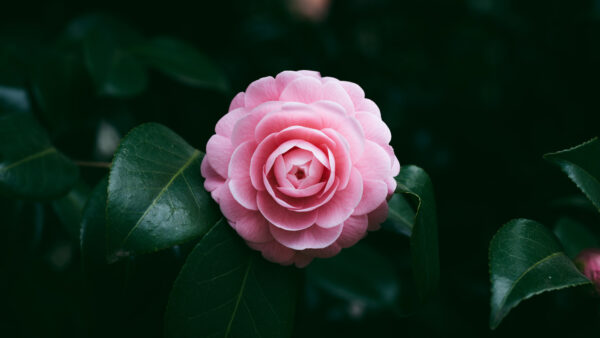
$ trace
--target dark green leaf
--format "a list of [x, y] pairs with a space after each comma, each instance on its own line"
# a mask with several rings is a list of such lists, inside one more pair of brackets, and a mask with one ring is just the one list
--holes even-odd
[[148, 123], [134, 129], [125, 137], [115, 155], [110, 172], [107, 209], [108, 226], [107, 230], [109, 254], [111, 259], [133, 253], [143, 253], [157, 251], [198, 237], [210, 229], [221, 216], [218, 209], [204, 188], [199, 168], [202, 153], [189, 145], [179, 136], [164, 126], [152, 123]]
[[298, 270], [291, 267], [284, 267], [267, 262], [256, 253], [249, 250], [243, 241], [225, 221], [221, 221], [208, 233], [202, 239], [189, 256], [172, 289], [165, 319], [166, 337], [290, 337], [294, 313]]
[[558, 165], [568, 176], [583, 192], [591, 201], [599, 211], [600, 209], [600, 142], [596, 137], [594, 139], [572, 148], [557, 152], [544, 155], [544, 158]]
[[402, 194], [394, 194], [388, 203], [389, 211], [387, 220], [382, 226], [384, 229], [410, 237], [411, 235], [415, 220], [415, 212], [409, 203]]
[[348, 301], [357, 301], [367, 306], [378, 307], [392, 306], [397, 299], [399, 282], [394, 265], [390, 258], [379, 253], [369, 246], [361, 242], [353, 247], [344, 250], [335, 257], [327, 259], [317, 259], [306, 268], [307, 280], [311, 283], [333, 295]]
[[[413, 272], [415, 282], [420, 300], [424, 301], [431, 297], [437, 291], [439, 282], [439, 270], [438, 237], [436, 207], [432, 183], [426, 172], [422, 168], [410, 165], [402, 168], [397, 178], [398, 185], [396, 191], [398, 193], [402, 193], [415, 200], [416, 210], [410, 241]], [[401, 203], [403, 209], [395, 209], [392, 213], [392, 221], [394, 212], [402, 213], [404, 220], [413, 215], [405, 209], [406, 205]]]
[[81, 57], [71, 54], [56, 53], [40, 57], [34, 68], [32, 76], [32, 93], [43, 115], [45, 122], [51, 125], [52, 129], [67, 130], [75, 120], [81, 120], [85, 115], [87, 109], [85, 105], [93, 93]]
[[82, 218], [83, 210], [90, 193], [90, 189], [88, 185], [81, 181], [79, 181], [68, 194], [61, 198], [52, 202], [52, 206], [57, 215], [73, 240], [79, 243], [80, 235], [80, 227]]
[[490, 243], [489, 256], [491, 287], [491, 304], [490, 325], [492, 329], [496, 328], [509, 311], [522, 301], [540, 293], [590, 283], [587, 279], [579, 272], [571, 260], [566, 256], [554, 235], [542, 225], [534, 221], [523, 219], [516, 219], [507, 223], [499, 230]]
[[576, 257], [578, 253], [587, 248], [594, 248], [600, 246], [596, 237], [586, 226], [568, 217], [560, 218], [554, 228], [554, 233], [562, 245], [566, 254], [572, 259]]
[[29, 100], [26, 89], [22, 87], [18, 87], [6, 86], [0, 85], [0, 112], [25, 112], [30, 111], [30, 105]]
[[193, 46], [183, 41], [170, 37], [158, 37], [136, 47], [133, 52], [164, 73], [183, 83], [193, 86], [222, 90], [226, 90], [228, 86], [226, 78], [213, 63]]
[[86, 35], [84, 41], [84, 52], [86, 65], [96, 86], [98, 93], [104, 95], [122, 97], [135, 95], [143, 91], [147, 85], [147, 76], [146, 69], [130, 52], [130, 47], [140, 41], [142, 37], [125, 25], [113, 20], [98, 22]]
[[80, 240], [82, 260], [84, 269], [95, 266], [106, 264], [106, 204], [107, 196], [108, 178], [106, 177], [96, 185], [91, 193], [83, 211], [81, 225], [81, 235]]
[[0, 117], [0, 192], [19, 197], [41, 199], [58, 197], [66, 193], [76, 183], [79, 173], [77, 166], [52, 146], [45, 132], [29, 114], [8, 114]]

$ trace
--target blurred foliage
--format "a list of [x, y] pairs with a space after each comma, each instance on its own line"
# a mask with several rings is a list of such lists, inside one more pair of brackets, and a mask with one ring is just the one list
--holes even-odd
[[[460, 336], [472, 337], [528, 335], [545, 336], [590, 336], [599, 330], [600, 312], [596, 298], [582, 297], [582, 290], [570, 289], [532, 299], [515, 308], [495, 332], [488, 331], [489, 295], [487, 246], [495, 231], [511, 217], [527, 217], [551, 225], [565, 214], [585, 224], [598, 225], [600, 218], [593, 208], [585, 208], [576, 198], [564, 199], [579, 192], [560, 172], [541, 159], [540, 154], [580, 143], [598, 134], [597, 80], [600, 74], [600, 1], [552, 1], [465, 0], [459, 1], [333, 0], [328, 14], [315, 22], [290, 11], [289, 1], [221, 1], [145, 3], [114, 1], [22, 1], [4, 2], [0, 14], [0, 110], [5, 111], [31, 111], [49, 132], [52, 145], [71, 158], [83, 161], [110, 161], [116, 138], [142, 122], [155, 121], [167, 125], [196, 149], [202, 149], [235, 93], [255, 79], [287, 69], [311, 69], [360, 84], [380, 108], [393, 133], [392, 143], [402, 164], [413, 163], [425, 168], [436, 184], [440, 250], [441, 288], [437, 300], [406, 319], [391, 310], [371, 309], [328, 294], [306, 282], [298, 312], [294, 336]], [[100, 318], [88, 323], [85, 313], [116, 308], [107, 298], [89, 304], [83, 287], [78, 249], [51, 205], [3, 199], [0, 244], [0, 331], [10, 337], [161, 336], [162, 313], [153, 313], [166, 305], [167, 294], [189, 248], [159, 253], [161, 263], [133, 259], [122, 266], [128, 282], [117, 286], [128, 297], [116, 305], [126, 319]], [[192, 86], [167, 69], [159, 55], [133, 70], [142, 78], [125, 99], [97, 95], [98, 76], [87, 72], [81, 30], [69, 31], [74, 19], [97, 11], [119, 18], [149, 42], [157, 36], [175, 36], [202, 51], [224, 72], [230, 86]], [[391, 256], [410, 274], [409, 243], [380, 232], [369, 235], [365, 243]], [[82, 182], [92, 187], [108, 172], [102, 167], [81, 169]], [[598, 237], [600, 228], [589, 228]], [[148, 332], [134, 331], [141, 326]]]

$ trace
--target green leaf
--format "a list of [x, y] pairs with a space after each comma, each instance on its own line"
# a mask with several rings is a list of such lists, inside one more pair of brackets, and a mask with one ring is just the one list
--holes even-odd
[[542, 225], [534, 221], [523, 219], [515, 219], [507, 223], [499, 230], [490, 243], [489, 256], [491, 287], [491, 304], [490, 325], [492, 329], [496, 328], [509, 311], [516, 306], [523, 300], [544, 292], [590, 283], [577, 269], [571, 260], [566, 256], [557, 240], [552, 233]]
[[[416, 209], [410, 240], [413, 275], [419, 297], [422, 302], [428, 299], [437, 292], [439, 281], [439, 255], [436, 207], [432, 183], [426, 172], [422, 169], [412, 165], [403, 167], [396, 179], [398, 183], [396, 192], [404, 194], [415, 201]], [[412, 211], [407, 211], [405, 204], [398, 204], [402, 205], [402, 209], [395, 209], [390, 213], [394, 221], [394, 213], [402, 214], [405, 220], [412, 215]], [[398, 206], [392, 202], [392, 207]], [[403, 228], [408, 230], [408, 225]]]
[[566, 254], [573, 260], [583, 249], [599, 247], [600, 245], [594, 233], [593, 233], [584, 225], [568, 217], [564, 217], [559, 219], [554, 228], [554, 233], [562, 245]]
[[91, 193], [87, 202], [84, 207], [82, 215], [80, 242], [82, 259], [82, 263], [85, 271], [90, 267], [92, 267], [106, 264], [106, 208], [108, 181], [108, 177], [104, 177], [94, 188]]
[[317, 259], [308, 266], [306, 272], [308, 282], [339, 298], [349, 301], [358, 301], [365, 305], [373, 307], [390, 307], [394, 305], [399, 293], [399, 283], [394, 264], [389, 257], [382, 255], [371, 247], [361, 242], [350, 248], [342, 250], [337, 256], [326, 259]]
[[52, 146], [45, 132], [30, 115], [22, 113], [20, 114], [8, 114], [0, 117], [0, 192], [12, 196], [25, 198], [40, 199], [56, 198], [68, 192], [78, 179], [79, 173], [76, 165]]
[[415, 212], [410, 204], [402, 194], [394, 194], [388, 202], [389, 211], [387, 221], [381, 226], [385, 229], [409, 237], [411, 236], [415, 220]]
[[82, 219], [83, 210], [90, 193], [90, 189], [88, 185], [81, 181], [79, 181], [69, 193], [63, 197], [52, 202], [52, 207], [63, 225], [73, 240], [79, 243], [80, 235], [80, 227]]
[[256, 252], [249, 250], [243, 241], [225, 221], [221, 221], [208, 233], [202, 239], [190, 254], [172, 289], [165, 317], [166, 337], [287, 337], [291, 335], [295, 305], [298, 269], [290, 267], [283, 267], [266, 261]]
[[32, 72], [32, 93], [43, 115], [44, 121], [51, 126], [53, 130], [68, 130], [75, 122], [83, 119], [86, 115], [81, 113], [90, 108], [85, 105], [93, 93], [83, 62], [78, 55], [57, 53], [50, 53], [39, 58]]
[[28, 95], [26, 89], [22, 87], [16, 87], [10, 86], [0, 85], [0, 112], [26, 112], [30, 111], [30, 105]]
[[115, 155], [110, 173], [108, 189], [107, 218], [108, 218], [107, 243], [111, 259], [135, 253], [147, 253], [173, 246], [198, 237], [207, 232], [221, 217], [220, 212], [203, 186], [203, 181], [199, 170], [202, 153], [189, 145], [179, 136], [164, 126], [152, 122], [135, 128], [125, 137]]
[[140, 42], [141, 38], [137, 33], [127, 26], [114, 20], [99, 20], [92, 29], [85, 28], [89, 30], [84, 39], [84, 53], [86, 66], [95, 84], [98, 93], [102, 95], [121, 97], [132, 96], [141, 93], [147, 87], [147, 74], [145, 68], [136, 57], [131, 54], [130, 47]]
[[161, 36], [151, 40], [134, 48], [133, 52], [151, 65], [167, 75], [185, 84], [193, 86], [223, 90], [227, 90], [228, 86], [227, 79], [222, 73], [206, 56], [201, 53], [193, 46], [183, 41], [170, 37]]
[[572, 148], [544, 155], [544, 158], [558, 165], [568, 176], [583, 192], [600, 212], [600, 141], [596, 138], [591, 140]]

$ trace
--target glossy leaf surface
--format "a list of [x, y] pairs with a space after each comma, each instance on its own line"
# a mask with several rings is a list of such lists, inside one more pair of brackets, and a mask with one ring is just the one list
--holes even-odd
[[553, 163], [557, 164], [590, 200], [600, 211], [600, 142], [596, 137], [594, 139], [572, 148], [544, 155], [544, 158]]
[[290, 337], [295, 305], [298, 270], [292, 267], [284, 267], [268, 262], [257, 253], [250, 250], [232, 228], [223, 220], [206, 234], [190, 254], [173, 287], [166, 314], [166, 337]]
[[573, 263], [562, 250], [562, 248], [553, 234], [542, 225], [534, 221], [523, 219], [516, 219], [507, 223], [499, 230], [490, 243], [489, 256], [491, 287], [491, 303], [490, 326], [493, 329], [497, 327], [510, 310], [516, 306], [522, 301], [540, 293], [590, 283], [587, 279], [579, 272]]
[[[402, 167], [397, 179], [398, 185], [396, 191], [415, 201], [416, 208], [410, 241], [413, 275], [419, 297], [423, 301], [429, 298], [437, 291], [439, 282], [439, 256], [436, 206], [432, 183], [427, 173], [419, 167], [410, 165]], [[391, 213], [392, 220], [394, 220], [394, 213], [402, 214], [405, 221], [412, 215], [412, 210], [408, 209], [406, 203], [396, 204], [392, 203], [391, 207], [397, 207]], [[402, 208], [397, 208], [399, 204]]]
[[135, 128], [125, 137], [115, 155], [109, 176], [107, 213], [108, 223], [107, 241], [110, 259], [131, 254], [152, 252], [179, 244], [198, 237], [210, 229], [220, 217], [220, 212], [203, 186], [203, 180], [200, 174], [201, 152], [193, 148], [171, 130], [159, 124], [149, 123]]
[[45, 132], [30, 115], [23, 113], [17, 114], [8, 114], [0, 116], [0, 192], [12, 196], [24, 198], [39, 199], [57, 198], [68, 192], [78, 179], [79, 173], [78, 167], [52, 145]]

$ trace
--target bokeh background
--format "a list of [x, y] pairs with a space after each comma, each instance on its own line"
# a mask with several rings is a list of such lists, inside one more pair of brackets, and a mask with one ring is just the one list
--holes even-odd
[[[599, 134], [600, 1], [516, 0], [408, 1], [400, 0], [224, 1], [170, 2], [80, 1], [3, 1], [0, 11], [0, 86], [21, 86], [31, 93], [32, 83], [26, 69], [33, 64], [41, 71], [54, 72], [44, 77], [51, 85], [70, 94], [59, 96], [51, 113], [41, 111], [34, 102], [32, 108], [61, 151], [78, 160], [111, 160], [97, 151], [96, 141], [100, 124], [109, 124], [120, 137], [141, 122], [154, 121], [167, 125], [201, 150], [236, 92], [243, 91], [251, 81], [284, 70], [309, 69], [362, 85], [367, 96], [378, 104], [393, 134], [392, 144], [402, 164], [415, 164], [427, 170], [434, 183], [438, 209], [441, 267], [441, 287], [438, 299], [407, 318], [388, 311], [369, 311], [325, 298], [301, 297], [295, 333], [297, 337], [340, 336], [463, 337], [558, 336], [595, 336], [600, 328], [599, 300], [580, 290], [568, 290], [528, 300], [512, 312], [496, 331], [488, 330], [489, 302], [487, 247], [494, 233], [512, 217], [532, 218], [550, 226], [564, 213], [587, 223], [598, 234], [600, 219], [591, 211], [568, 178], [541, 157], [545, 153], [573, 146]], [[126, 294], [145, 305], [132, 308], [122, 316], [108, 319], [93, 330], [84, 315], [89, 308], [81, 281], [78, 253], [48, 204], [3, 201], [0, 247], [0, 335], [7, 337], [160, 336], [161, 310], [178, 265], [150, 262], [139, 279], [130, 281], [130, 287], [139, 291]], [[148, 91], [131, 99], [94, 99], [91, 86], [60, 83], [68, 69], [55, 46], [68, 23], [77, 16], [99, 11], [122, 19], [148, 37], [166, 34], [190, 41], [220, 67], [229, 79], [230, 91], [223, 92], [187, 87], [153, 71]], [[83, 169], [83, 179], [92, 186], [107, 172], [102, 169]]]

